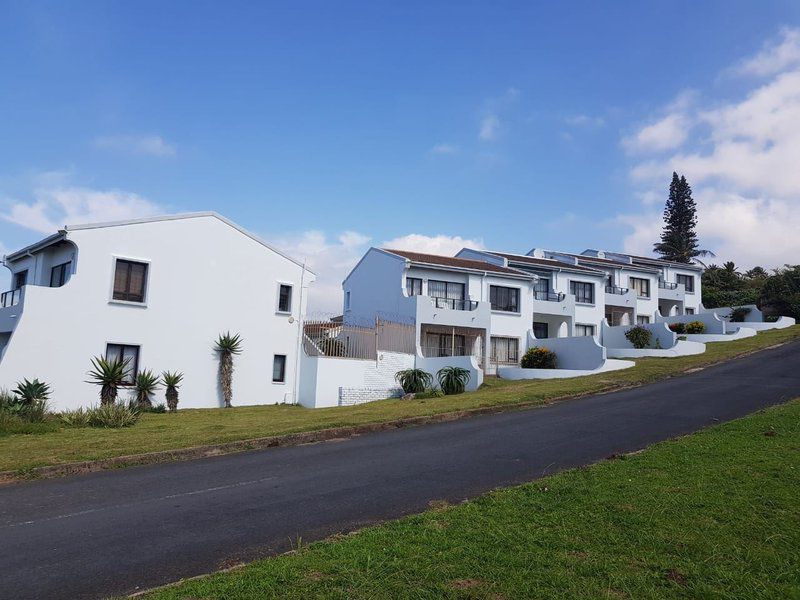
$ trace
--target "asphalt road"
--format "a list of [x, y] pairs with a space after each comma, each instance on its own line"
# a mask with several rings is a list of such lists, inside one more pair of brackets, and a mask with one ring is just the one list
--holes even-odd
[[614, 454], [640, 449], [652, 443], [735, 418], [800, 395], [800, 343], [794, 343], [708, 369], [636, 389], [568, 401], [546, 407], [360, 436], [352, 439], [288, 448], [272, 449], [179, 463], [142, 467], [0, 487], [0, 599], [95, 598], [128, 593], [285, 550], [300, 538], [304, 543], [380, 521], [424, 510], [434, 498], [455, 502], [499, 487], [529, 481], [560, 470], [594, 462]]

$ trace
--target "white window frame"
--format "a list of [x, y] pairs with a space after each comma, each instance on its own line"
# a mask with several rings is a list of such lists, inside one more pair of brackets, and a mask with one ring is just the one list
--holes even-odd
[[[576, 333], [574, 337], [592, 337], [596, 335], [597, 330], [596, 325], [592, 324], [584, 323], [575, 323]], [[579, 327], [591, 328], [592, 333], [588, 335], [577, 335], [577, 328]]]
[[[124, 255], [119, 255], [113, 254], [112, 258], [111, 273], [108, 299], [108, 303], [146, 308], [148, 305], [151, 286], [150, 281], [152, 273], [152, 261], [148, 259]], [[114, 286], [117, 263], [118, 260], [147, 264], [145, 283], [144, 297], [142, 302], [114, 299]]]
[[637, 315], [636, 319], [636, 323], [637, 325], [641, 325], [650, 324], [650, 317], [647, 315]]
[[[285, 315], [291, 315], [293, 311], [294, 295], [294, 284], [284, 281], [278, 281], [276, 287], [276, 314]], [[280, 305], [280, 294], [282, 286], [286, 286], [290, 289], [289, 304], [289, 310], [281, 310]]]
[[346, 290], [348, 291], [345, 291], [345, 311], [350, 310], [351, 300], [351, 294], [350, 290]]

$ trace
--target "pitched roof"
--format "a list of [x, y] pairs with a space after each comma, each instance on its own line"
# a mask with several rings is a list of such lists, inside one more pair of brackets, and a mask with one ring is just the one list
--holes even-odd
[[701, 266], [693, 263], [685, 263], [674, 261], [670, 261], [653, 257], [646, 257], [628, 254], [626, 255], [631, 257], [634, 263], [653, 264], [663, 265], [702, 271], [703, 269]]
[[519, 255], [508, 253], [489, 251], [489, 253], [504, 258], [510, 262], [514, 262], [548, 269], [552, 269], [569, 270], [579, 272], [583, 272], [600, 275], [604, 273], [596, 269], [575, 264], [566, 263], [555, 259], [539, 258], [526, 255]]
[[526, 272], [511, 268], [501, 266], [485, 261], [421, 253], [417, 252], [383, 248], [384, 251], [407, 259], [415, 263], [471, 270], [485, 272], [492, 272], [517, 277], [531, 278], [531, 274]]
[[654, 273], [659, 270], [650, 266], [633, 263], [626, 263], [622, 261], [592, 256], [568, 253], [563, 253], [578, 259], [579, 263], [604, 265], [616, 268], [625, 268]]
[[6, 256], [6, 260], [13, 260], [30, 251], [38, 250], [58, 242], [66, 238], [69, 231], [83, 230], [167, 221], [207, 217], [215, 218], [219, 220], [277, 254], [304, 268], [309, 272], [313, 274], [312, 270], [299, 261], [272, 246], [261, 238], [246, 230], [227, 218], [213, 211], [184, 213], [107, 222], [67, 225], [56, 234]]

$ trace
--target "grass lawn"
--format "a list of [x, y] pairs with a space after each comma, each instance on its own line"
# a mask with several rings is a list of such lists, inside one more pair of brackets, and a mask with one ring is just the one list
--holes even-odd
[[0, 471], [25, 471], [34, 467], [227, 442], [348, 425], [354, 425], [482, 407], [528, 403], [543, 403], [566, 396], [603, 391], [621, 387], [645, 383], [677, 374], [687, 369], [723, 361], [739, 354], [800, 338], [800, 325], [786, 329], [763, 332], [754, 337], [732, 342], [708, 344], [706, 354], [672, 359], [652, 358], [638, 360], [636, 367], [627, 370], [563, 380], [519, 381], [515, 382], [491, 379], [477, 392], [426, 400], [386, 400], [358, 406], [311, 410], [289, 405], [246, 407], [230, 409], [201, 409], [180, 411], [176, 414], [145, 414], [135, 426], [125, 429], [63, 428], [42, 433], [19, 434], [0, 431]]
[[468, 598], [504, 599], [529, 598], [731, 598], [800, 598], [800, 401], [796, 401], [674, 441], [663, 442], [639, 454], [556, 475], [517, 487], [501, 490], [453, 507], [441, 507], [422, 514], [303, 548], [298, 552], [260, 561], [233, 571], [191, 581], [146, 595], [147, 600], [307, 598], [375, 599]]

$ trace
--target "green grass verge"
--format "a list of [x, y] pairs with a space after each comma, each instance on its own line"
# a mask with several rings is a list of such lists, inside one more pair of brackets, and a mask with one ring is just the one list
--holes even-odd
[[794, 402], [676, 440], [660, 443], [641, 453], [566, 472], [514, 488], [497, 491], [458, 506], [441, 508], [343, 537], [313, 544], [294, 553], [260, 561], [233, 571], [194, 580], [146, 595], [147, 600], [210, 599], [238, 600], [270, 598], [311, 599], [566, 598], [798, 598], [800, 590], [800, 402]]
[[281, 405], [217, 409], [184, 410], [174, 414], [144, 414], [137, 425], [127, 429], [64, 428], [40, 434], [16, 434], [0, 435], [0, 471], [27, 470], [42, 466], [222, 443], [341, 426], [381, 422], [408, 417], [430, 415], [468, 409], [519, 404], [544, 404], [554, 399], [647, 383], [681, 373], [687, 369], [700, 367], [730, 359], [740, 354], [800, 338], [800, 325], [786, 329], [764, 332], [754, 337], [732, 342], [709, 344], [704, 355], [668, 359], [640, 359], [635, 368], [572, 379], [509, 382], [492, 378], [477, 392], [454, 396], [421, 400], [387, 400], [351, 407], [309, 410], [298, 406]]

